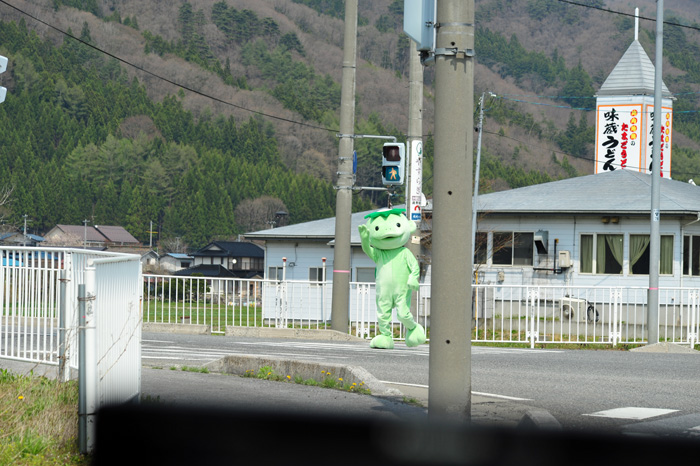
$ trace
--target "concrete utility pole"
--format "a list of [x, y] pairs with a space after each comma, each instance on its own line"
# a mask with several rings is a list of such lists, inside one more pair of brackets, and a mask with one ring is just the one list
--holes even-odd
[[432, 251], [432, 276], [429, 372], [429, 417], [450, 417], [469, 421], [471, 408], [471, 341], [472, 297], [470, 247], [471, 225], [473, 140], [473, 96], [474, 0], [438, 0], [436, 16], [435, 81], [435, 138]]
[[[410, 42], [409, 87], [409, 121], [407, 139], [409, 162], [407, 169], [408, 175], [405, 193], [406, 215], [409, 220], [414, 221], [419, 229], [421, 220], [422, 176], [422, 159], [423, 155], [422, 142], [422, 112], [423, 90], [423, 67], [420, 61], [420, 57], [415, 40]], [[420, 232], [418, 228], [407, 245], [408, 250], [419, 260], [421, 250], [420, 239]], [[414, 291], [411, 303], [411, 312], [417, 320], [418, 303], [416, 297], [417, 293]]]
[[349, 330], [349, 286], [351, 275], [351, 220], [352, 204], [354, 129], [355, 113], [355, 94], [357, 23], [358, 0], [346, 0], [345, 5], [344, 51], [341, 90], [340, 130], [338, 174], [336, 202], [335, 237], [335, 245], [333, 267], [331, 329], [345, 333]]
[[663, 50], [663, 0], [657, 0], [655, 67], [653, 136], [651, 186], [651, 213], [649, 273], [648, 306], [647, 310], [648, 344], [655, 344], [659, 342], [659, 331], [658, 312], [659, 306], [658, 297], [659, 275], [660, 243], [660, 169], [662, 114], [662, 72]]

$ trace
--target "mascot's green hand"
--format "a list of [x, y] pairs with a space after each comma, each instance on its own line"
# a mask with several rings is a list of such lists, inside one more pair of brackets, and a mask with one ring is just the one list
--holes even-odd
[[408, 287], [412, 290], [416, 290], [419, 288], [419, 284], [418, 279], [417, 280], [414, 276], [410, 276], [407, 283]]
[[367, 227], [368, 226], [364, 224], [360, 224], [358, 228], [361, 238], [369, 238], [370, 233]]

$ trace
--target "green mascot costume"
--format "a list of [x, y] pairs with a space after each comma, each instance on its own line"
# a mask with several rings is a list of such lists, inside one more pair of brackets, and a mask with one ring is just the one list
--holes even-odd
[[416, 228], [415, 223], [406, 218], [404, 209], [390, 209], [374, 212], [364, 217], [369, 219], [366, 224], [359, 226], [362, 249], [376, 264], [376, 301], [379, 332], [372, 340], [370, 344], [372, 348], [390, 349], [394, 347], [391, 324], [393, 308], [397, 308], [397, 319], [407, 328], [406, 346], [418, 346], [426, 341], [425, 329], [415, 321], [410, 311], [411, 299], [411, 291], [419, 288], [419, 264], [413, 254], [404, 246]]

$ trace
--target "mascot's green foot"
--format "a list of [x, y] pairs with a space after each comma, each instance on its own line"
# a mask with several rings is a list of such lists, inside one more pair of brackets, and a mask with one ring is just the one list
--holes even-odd
[[420, 324], [416, 324], [416, 326], [411, 330], [407, 331], [405, 342], [407, 347], [413, 347], [418, 346], [426, 342], [426, 336], [424, 328]]
[[370, 346], [371, 348], [388, 349], [394, 349], [394, 343], [392, 338], [381, 334], [374, 337], [371, 341]]

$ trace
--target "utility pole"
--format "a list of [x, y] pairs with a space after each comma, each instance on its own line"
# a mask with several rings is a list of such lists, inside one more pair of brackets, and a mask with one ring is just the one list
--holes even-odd
[[84, 224], [84, 249], [86, 249], [87, 243], [87, 226], [88, 220], [86, 219], [85, 218], [83, 222]]
[[656, 29], [655, 72], [654, 95], [653, 144], [652, 150], [651, 197], [650, 241], [648, 305], [647, 310], [648, 345], [659, 343], [659, 329], [658, 314], [659, 306], [658, 297], [659, 275], [660, 243], [660, 172], [662, 112], [662, 71], [663, 49], [663, 0], [657, 0]]
[[28, 214], [24, 214], [23, 218], [24, 218], [23, 238], [23, 246], [26, 246], [27, 232], [27, 220]]
[[[410, 41], [409, 84], [409, 121], [407, 138], [408, 152], [408, 174], [405, 195], [406, 215], [409, 220], [416, 222], [417, 229], [406, 247], [419, 260], [421, 250], [420, 237], [422, 182], [422, 161], [423, 157], [422, 134], [423, 71], [416, 42]], [[417, 293], [413, 291], [413, 298], [411, 302], [411, 311], [415, 318], [418, 319], [417, 311], [418, 307]]]
[[351, 226], [353, 171], [353, 156], [354, 140], [356, 55], [358, 0], [346, 0], [345, 7], [344, 49], [341, 91], [338, 178], [336, 199], [335, 244], [333, 267], [331, 329], [347, 334], [349, 327], [349, 287], [351, 275]]
[[469, 240], [471, 236], [473, 135], [473, 93], [474, 0], [437, 0], [435, 62], [435, 136], [433, 214], [431, 321], [429, 367], [429, 417], [434, 418], [453, 418], [469, 422], [471, 411], [471, 353], [472, 288]]

